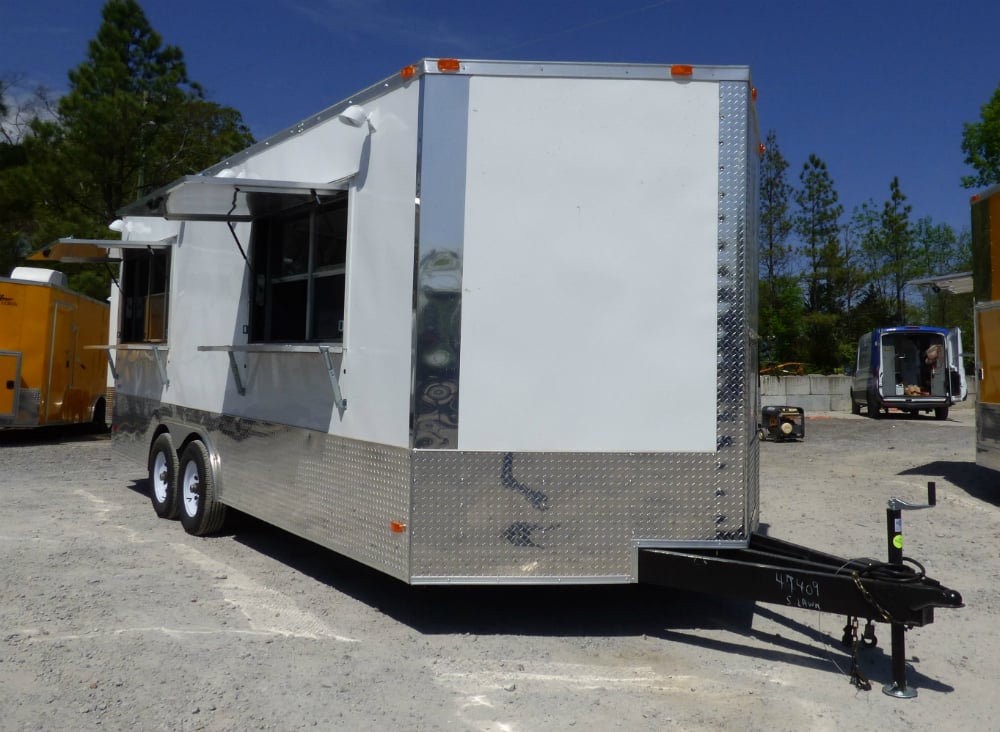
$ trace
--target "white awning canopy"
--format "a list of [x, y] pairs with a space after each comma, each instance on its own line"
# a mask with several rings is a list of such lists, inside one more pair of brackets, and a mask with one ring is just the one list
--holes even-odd
[[94, 263], [117, 262], [121, 260], [109, 256], [109, 249], [160, 249], [175, 245], [177, 237], [172, 235], [163, 239], [151, 241], [125, 240], [82, 239], [69, 237], [60, 239], [27, 256], [28, 261], [55, 261], [67, 263]]
[[933, 277], [911, 280], [906, 283], [909, 285], [929, 287], [936, 292], [945, 291], [954, 294], [964, 294], [973, 292], [973, 276], [972, 272], [961, 272]]
[[233, 222], [250, 221], [261, 216], [272, 215], [309, 203], [326, 201], [346, 191], [351, 177], [327, 183], [312, 183], [231, 178], [193, 175], [184, 177], [119, 210], [120, 216], [152, 216], [172, 220]]

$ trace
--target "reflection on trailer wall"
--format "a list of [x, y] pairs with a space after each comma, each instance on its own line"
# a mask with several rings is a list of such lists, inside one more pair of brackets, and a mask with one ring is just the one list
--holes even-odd
[[125, 251], [122, 264], [121, 327], [120, 342], [127, 343], [165, 341], [167, 337], [167, 325], [170, 255], [169, 249], [150, 249], [143, 251]]

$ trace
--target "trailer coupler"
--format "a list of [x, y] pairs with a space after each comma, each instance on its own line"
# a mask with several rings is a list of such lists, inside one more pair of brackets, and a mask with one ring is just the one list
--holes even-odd
[[844, 615], [848, 618], [843, 641], [857, 649], [857, 619], [864, 617], [867, 621], [861, 643], [876, 645], [873, 621], [891, 624], [892, 640], [893, 683], [882, 689], [886, 694], [907, 699], [917, 693], [905, 685], [904, 629], [933, 623], [935, 608], [961, 608], [963, 604], [961, 594], [926, 576], [920, 564], [902, 556], [901, 510], [934, 506], [933, 483], [929, 487], [929, 505], [912, 505], [892, 498], [887, 511], [889, 562], [882, 562], [872, 559], [846, 559], [756, 533], [752, 534], [746, 548], [689, 548], [681, 549], [643, 548], [638, 551], [638, 581], [670, 587]]

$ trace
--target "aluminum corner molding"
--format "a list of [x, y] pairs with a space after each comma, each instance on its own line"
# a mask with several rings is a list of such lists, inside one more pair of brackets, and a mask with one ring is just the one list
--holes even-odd
[[756, 219], [753, 213], [756, 203], [756, 172], [750, 147], [750, 91], [748, 83], [728, 81], [719, 84], [720, 123], [719, 132], [718, 319], [717, 496], [741, 496], [743, 501], [743, 527], [738, 527], [724, 520], [721, 508], [727, 501], [720, 500], [720, 528], [725, 527], [723, 538], [746, 538], [755, 528], [759, 514], [759, 448], [756, 437], [756, 371], [755, 344], [751, 342], [748, 314], [756, 311]]
[[469, 76], [425, 76], [422, 80], [420, 107], [419, 159], [417, 177], [417, 227], [415, 279], [414, 367], [411, 447], [423, 449], [457, 449], [462, 284], [465, 222], [465, 202], [469, 101]]

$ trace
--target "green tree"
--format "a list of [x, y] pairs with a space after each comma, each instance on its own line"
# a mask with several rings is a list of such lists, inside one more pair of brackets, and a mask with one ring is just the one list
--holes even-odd
[[[252, 143], [252, 138], [237, 111], [206, 100], [200, 85], [189, 80], [181, 49], [161, 42], [136, 0], [108, 0], [103, 7], [101, 24], [83, 62], [69, 73], [70, 91], [59, 100], [56, 120], [35, 119], [24, 141], [28, 163], [20, 173], [19, 184], [33, 193], [35, 228], [28, 234], [36, 248], [61, 235], [104, 237], [119, 208], [143, 194], [183, 174], [195, 173]], [[100, 293], [87, 293], [106, 297], [108, 276], [103, 276]]]
[[765, 141], [765, 151], [760, 168], [759, 265], [760, 294], [759, 325], [761, 361], [778, 363], [798, 360], [796, 349], [799, 341], [801, 314], [801, 293], [796, 276], [789, 274], [792, 250], [788, 242], [793, 226], [790, 210], [793, 188], [787, 181], [788, 163], [781, 153], [774, 130], [770, 130]]
[[804, 263], [805, 312], [803, 318], [804, 346], [808, 362], [815, 368], [828, 371], [843, 366], [841, 338], [842, 293], [837, 290], [838, 279], [842, 276], [843, 260], [840, 248], [840, 216], [844, 212], [825, 162], [812, 153], [800, 173], [800, 187], [796, 195], [799, 210], [794, 222]]
[[890, 185], [890, 198], [884, 204], [881, 219], [881, 233], [880, 242], [882, 246], [883, 265], [891, 287], [890, 293], [895, 307], [895, 323], [901, 325], [906, 322], [906, 282], [923, 274], [917, 255], [914, 234], [909, 218], [912, 207], [905, 203], [906, 196], [902, 193], [898, 177], [894, 177]]
[[[929, 217], [924, 217], [916, 221], [913, 227], [916, 255], [921, 276], [929, 277], [946, 274], [972, 271], [971, 234], [967, 229], [957, 233], [948, 223], [937, 224]], [[920, 287], [919, 292], [923, 303], [915, 309], [914, 318], [924, 323], [946, 327], [958, 326], [971, 336], [972, 326], [973, 297], [971, 293], [955, 294], [941, 290], [935, 291], [930, 288]]]
[[963, 176], [961, 181], [964, 188], [984, 188], [1000, 183], [1000, 84], [989, 101], [981, 107], [981, 118], [979, 122], [964, 123], [961, 148], [966, 155], [965, 162], [976, 170], [976, 175]]
[[804, 281], [806, 285], [807, 311], [817, 313], [833, 313], [838, 311], [837, 296], [832, 281], [836, 270], [840, 265], [840, 228], [839, 219], [843, 212], [843, 206], [838, 203], [838, 195], [825, 163], [812, 153], [800, 174], [801, 186], [795, 197], [800, 209], [795, 219], [795, 229], [800, 239], [801, 251], [805, 261]]

